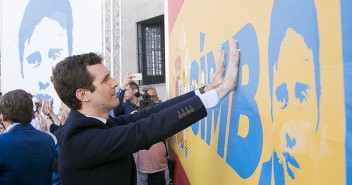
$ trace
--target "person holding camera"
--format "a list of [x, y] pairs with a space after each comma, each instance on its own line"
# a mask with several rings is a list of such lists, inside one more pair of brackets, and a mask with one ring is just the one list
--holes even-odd
[[[134, 156], [136, 162], [137, 174], [137, 185], [162, 185], [169, 184], [171, 177], [168, 169], [167, 150], [166, 146], [165, 141], [157, 143], [153, 145], [147, 150], [141, 150], [135, 153]], [[160, 102], [156, 89], [153, 87], [149, 87], [142, 90], [146, 93], [143, 95], [144, 99], [143, 101], [147, 101], [150, 106], [146, 106], [146, 109], [156, 104], [155, 102]]]
[[[164, 185], [169, 181], [169, 177], [167, 157], [166, 152], [167, 152], [165, 142], [159, 142], [151, 146], [149, 150], [141, 150], [133, 154], [136, 163], [137, 173], [137, 185], [156, 185], [160, 184]], [[145, 109], [155, 104], [152, 102], [159, 100], [155, 87], [150, 87], [146, 89], [142, 89], [145, 93], [141, 95], [139, 91], [139, 87], [132, 79], [131, 73], [127, 73], [120, 88], [118, 92], [118, 98], [121, 103], [117, 107], [113, 109], [115, 116], [124, 115], [129, 115], [134, 113], [140, 110], [139, 104], [142, 96], [142, 102], [146, 102]]]
[[120, 102], [120, 103], [117, 107], [113, 109], [114, 116], [124, 115], [128, 115], [139, 109], [139, 99], [140, 95], [139, 90], [139, 86], [132, 80], [132, 76], [131, 73], [127, 73], [117, 95]]
[[[210, 83], [198, 89], [173, 98], [152, 107], [130, 115], [122, 115], [114, 118], [109, 116], [109, 111], [119, 105], [115, 89], [118, 85], [117, 81], [112, 78], [108, 69], [103, 63], [103, 58], [95, 53], [89, 53], [67, 57], [53, 68], [52, 80], [55, 88], [60, 98], [71, 110], [65, 125], [57, 129], [55, 133], [58, 139], [59, 151], [59, 173], [62, 184], [98, 184], [111, 185], [115, 184], [126, 185], [135, 185], [137, 180], [136, 165], [132, 154], [143, 149], [148, 149], [153, 145], [167, 138], [188, 127], [207, 116], [207, 110], [214, 107], [237, 86], [240, 55], [237, 42], [234, 40], [231, 44], [229, 56], [229, 61], [225, 77], [222, 69], [220, 76], [216, 75]], [[220, 55], [224, 56], [226, 52], [222, 51]]]
[[149, 87], [146, 92], [148, 95], [150, 100], [155, 101], [153, 102], [158, 101], [159, 101], [159, 99], [158, 94], [155, 88], [153, 87]]

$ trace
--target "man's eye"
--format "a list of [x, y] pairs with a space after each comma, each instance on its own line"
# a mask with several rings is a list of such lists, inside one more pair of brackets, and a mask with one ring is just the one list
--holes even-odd
[[285, 109], [287, 107], [289, 99], [288, 95], [288, 91], [286, 83], [282, 83], [281, 85], [277, 87], [275, 93], [277, 101], [280, 103], [280, 109]]
[[41, 55], [39, 51], [37, 51], [33, 53], [28, 56], [27, 59], [28, 64], [33, 68], [35, 68], [39, 66], [41, 64], [42, 60]]
[[303, 103], [303, 101], [307, 101], [309, 97], [308, 96], [308, 91], [310, 88], [310, 86], [309, 85], [304, 83], [296, 82], [295, 87], [295, 97], [301, 102], [299, 103]]
[[48, 53], [48, 56], [49, 58], [54, 60], [59, 59], [61, 58], [61, 54], [63, 50], [64, 49], [50, 49]]

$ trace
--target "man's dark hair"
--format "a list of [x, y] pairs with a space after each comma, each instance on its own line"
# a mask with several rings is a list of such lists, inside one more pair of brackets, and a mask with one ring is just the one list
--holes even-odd
[[9, 91], [9, 92], [2, 96], [1, 100], [0, 101], [0, 111], [3, 116], [3, 121], [10, 121], [14, 123], [28, 124], [31, 122], [33, 113], [33, 103], [31, 98], [27, 92], [23, 90], [19, 89], [17, 90]]
[[139, 85], [138, 84], [134, 82], [130, 82], [129, 85], [132, 90], [137, 89], [139, 92]]
[[24, 46], [26, 41], [30, 42], [33, 32], [35, 28], [42, 20], [42, 19], [46, 17], [58, 22], [62, 28], [65, 28], [67, 32], [68, 54], [71, 55], [72, 53], [72, 34], [73, 24], [72, 11], [70, 3], [68, 0], [30, 0], [27, 6], [26, 6], [24, 14], [21, 23], [18, 35], [18, 41], [19, 55], [21, 67], [21, 72], [22, 78], [24, 77], [23, 72], [23, 62]]
[[87, 70], [87, 66], [89, 66], [102, 63], [103, 58], [95, 53], [88, 53], [86, 54], [76, 55], [65, 58], [65, 59], [57, 64], [53, 70], [52, 79], [53, 84], [56, 91], [61, 100], [69, 107], [74, 110], [79, 110], [82, 105], [81, 101], [76, 97], [76, 91], [79, 89], [85, 89], [91, 91], [89, 92], [94, 92], [96, 88], [93, 84], [94, 78]]

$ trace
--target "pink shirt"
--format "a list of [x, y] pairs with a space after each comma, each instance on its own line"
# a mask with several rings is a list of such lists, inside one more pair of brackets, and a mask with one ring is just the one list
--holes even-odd
[[148, 174], [163, 171], [167, 169], [168, 167], [166, 155], [166, 150], [164, 142], [160, 142], [155, 144], [148, 150], [139, 150], [141, 151], [135, 153], [134, 156], [136, 163], [137, 170], [142, 173], [144, 173]]

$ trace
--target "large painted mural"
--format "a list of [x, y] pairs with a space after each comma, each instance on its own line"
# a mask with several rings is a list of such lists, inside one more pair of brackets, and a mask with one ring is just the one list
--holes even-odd
[[12, 0], [10, 1], [1, 1], [1, 12], [2, 21], [1, 30], [2, 52], [1, 60], [2, 64], [1, 72], [2, 88], [3, 93], [20, 88], [25, 90], [33, 95], [34, 99], [40, 98], [45, 100], [54, 99], [54, 106], [55, 112], [58, 112], [61, 101], [55, 91], [50, 79], [53, 66], [66, 57], [72, 55], [87, 52], [102, 52], [101, 5], [101, 1], [97, 0], [88, 2], [81, 0]]
[[[239, 81], [236, 90], [228, 95], [214, 110], [209, 110], [207, 117], [174, 136], [171, 141], [178, 163], [175, 179], [176, 184], [259, 184], [263, 185], [272, 184], [280, 185], [287, 184], [352, 184], [352, 116], [352, 21], [352, 3], [346, 0], [336, 1], [290, 0], [252, 1], [168, 0], [168, 9], [169, 53], [170, 85], [169, 96], [173, 97], [201, 87], [212, 79], [217, 66], [218, 48], [220, 47], [228, 53], [230, 39], [237, 38], [241, 52]], [[225, 64], [229, 61], [226, 55]]]

